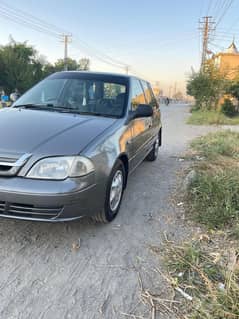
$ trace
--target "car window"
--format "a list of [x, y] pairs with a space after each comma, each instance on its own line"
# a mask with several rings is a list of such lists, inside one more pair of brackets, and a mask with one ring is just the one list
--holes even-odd
[[46, 79], [34, 87], [21, 97], [13, 106], [28, 104], [38, 105], [39, 104], [51, 104], [53, 110], [54, 107], [60, 111], [61, 106], [66, 112], [69, 108], [69, 111], [79, 113], [85, 113], [105, 116], [120, 117], [123, 115], [125, 109], [127, 96], [127, 86], [123, 84], [101, 80], [80, 78], [68, 79]]
[[131, 92], [132, 90], [131, 104], [131, 108], [132, 110], [136, 110], [139, 104], [145, 104], [146, 102], [144, 93], [141, 85], [139, 81], [140, 80], [134, 79], [132, 81], [132, 87]]
[[155, 97], [151, 87], [150, 84], [145, 81], [141, 81], [144, 91], [147, 103], [148, 104], [153, 107], [158, 107], [158, 105]]
[[144, 91], [146, 99], [146, 103], [149, 104], [150, 104], [151, 99], [151, 95], [149, 90], [148, 83], [144, 81], [141, 81]]
[[53, 103], [57, 104], [60, 94], [62, 91], [66, 82], [66, 80], [56, 79], [55, 81], [51, 80], [47, 81], [47, 85], [46, 86], [46, 81], [43, 81], [38, 84], [32, 89], [27, 92], [19, 99], [18, 99], [16, 104], [25, 104], [23, 103], [29, 104], [27, 103], [38, 104]]

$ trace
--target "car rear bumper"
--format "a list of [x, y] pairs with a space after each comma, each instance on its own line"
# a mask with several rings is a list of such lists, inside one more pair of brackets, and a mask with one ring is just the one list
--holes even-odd
[[0, 217], [15, 219], [38, 221], [57, 222], [69, 221], [78, 219], [84, 216], [91, 216], [97, 213], [102, 205], [102, 194], [100, 194], [101, 187], [97, 186], [94, 182], [94, 176], [87, 176], [89, 177], [78, 179], [70, 179], [63, 181], [50, 181], [32, 180], [18, 177], [14, 178], [0, 178]]

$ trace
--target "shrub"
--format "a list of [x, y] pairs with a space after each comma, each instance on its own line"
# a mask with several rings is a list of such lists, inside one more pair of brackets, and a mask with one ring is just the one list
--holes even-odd
[[221, 110], [224, 115], [231, 117], [235, 116], [237, 112], [235, 107], [232, 102], [228, 99], [226, 99], [222, 105]]

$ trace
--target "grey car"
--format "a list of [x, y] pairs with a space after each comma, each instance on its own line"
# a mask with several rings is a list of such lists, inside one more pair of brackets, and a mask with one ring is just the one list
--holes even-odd
[[99, 222], [111, 222], [118, 213], [129, 175], [144, 159], [154, 161], [157, 157], [162, 135], [160, 109], [149, 83], [135, 77], [106, 73], [80, 72], [57, 72], [39, 83], [18, 99], [12, 107], [0, 111], [0, 216], [8, 218], [53, 222], [74, 220], [86, 216], [92, 217]]

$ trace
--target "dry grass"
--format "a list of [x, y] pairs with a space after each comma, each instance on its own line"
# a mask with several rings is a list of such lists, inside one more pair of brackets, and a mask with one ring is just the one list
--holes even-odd
[[144, 289], [141, 281], [141, 300], [151, 308], [151, 318], [155, 319], [157, 313], [173, 314], [173, 318], [188, 319], [239, 319], [239, 252], [236, 248], [235, 242], [225, 242], [219, 233], [213, 235], [200, 233], [189, 242], [185, 242], [181, 244], [171, 242], [166, 239], [162, 248], [151, 247], [151, 251], [159, 257], [164, 251], [164, 262], [168, 272], [162, 273], [159, 269], [155, 269], [156, 275], [154, 280], [165, 280], [169, 286], [168, 291], [169, 296], [166, 300], [165, 296], [155, 295], [149, 291]]
[[[197, 319], [214, 319], [239, 318], [239, 274], [238, 253], [234, 248], [225, 254], [224, 250], [219, 250], [215, 251], [215, 245], [206, 245], [200, 241], [196, 241], [189, 243], [185, 243], [180, 246], [166, 243], [166, 262], [168, 269], [168, 275], [175, 288], [180, 288], [181, 293], [177, 295], [177, 300], [181, 301], [179, 309], [184, 318]], [[191, 297], [191, 301], [188, 301], [189, 297]]]

